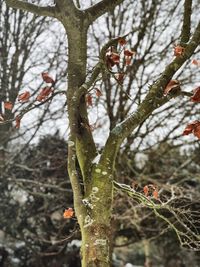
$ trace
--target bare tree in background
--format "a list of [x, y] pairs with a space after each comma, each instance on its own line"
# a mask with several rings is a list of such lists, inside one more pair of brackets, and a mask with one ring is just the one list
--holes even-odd
[[[70, 129], [70, 137], [68, 143], [68, 170], [74, 195], [74, 205], [77, 218], [81, 229], [82, 239], [82, 266], [110, 266], [111, 216], [113, 197], [113, 175], [116, 156], [122, 142], [152, 114], [152, 112], [167, 103], [170, 99], [181, 95], [180, 89], [164, 97], [163, 93], [172, 78], [188, 59], [192, 56], [199, 44], [200, 40], [200, 24], [195, 23], [192, 36], [190, 33], [191, 23], [191, 9], [192, 1], [186, 0], [184, 4], [183, 22], [183, 26], [181, 30], [180, 46], [184, 51], [180, 56], [176, 56], [165, 68], [159, 77], [156, 76], [154, 81], [148, 88], [139, 102], [134, 112], [122, 120], [120, 124], [112, 125], [110, 133], [105, 145], [98, 158], [98, 153], [97, 148], [94, 142], [88, 119], [87, 107], [85, 97], [88, 99], [88, 91], [100, 76], [110, 72], [110, 65], [115, 65], [118, 58], [116, 47], [121, 38], [119, 37], [110, 40], [101, 50], [98, 63], [95, 66], [90, 76], [86, 78], [87, 48], [87, 32], [90, 25], [99, 17], [125, 1], [121, 0], [111, 1], [104, 0], [84, 10], [79, 9], [72, 1], [64, 0], [66, 1], [57, 0], [55, 5], [51, 6], [39, 6], [25, 2], [13, 0], [5, 1], [12, 7], [32, 12], [38, 15], [55, 17], [62, 23], [65, 28], [68, 39], [69, 54], [68, 67], [68, 86], [67, 90], [68, 110]], [[182, 218], [181, 213], [169, 205], [169, 201], [158, 203], [149, 198], [143, 194], [129, 187], [115, 183], [117, 188], [127, 193], [135, 200], [142, 203], [153, 210], [157, 216], [167, 222], [176, 233], [180, 241], [190, 246], [194, 243], [199, 247], [199, 235], [191, 225], [186, 224]], [[163, 209], [172, 214], [175, 221], [171, 221], [162, 213]], [[80, 167], [81, 173], [77, 171], [77, 160]], [[189, 223], [188, 217], [183, 216], [187, 223]], [[109, 47], [111, 54], [107, 54]], [[153, 0], [151, 4], [153, 6], [155, 2]], [[178, 222], [180, 228], [176, 227]], [[118, 83], [119, 82], [119, 76], [117, 76]]]
[[[90, 31], [93, 41], [89, 47], [95, 55], [100, 51], [102, 40], [124, 35], [128, 32], [132, 32], [128, 41], [132, 50], [137, 52], [133, 59], [133, 63], [127, 69], [124, 77], [123, 86], [115, 80], [111, 78], [113, 74], [103, 76], [103, 79], [97, 82], [98, 87], [103, 88], [103, 96], [99, 104], [105, 116], [100, 115], [98, 119], [99, 123], [103, 125], [109, 121], [111, 130], [117, 123], [122, 122], [128, 114], [136, 109], [137, 104], [141, 102], [145, 95], [148, 87], [160, 74], [166, 63], [173, 55], [173, 48], [179, 41], [181, 26], [182, 8], [183, 2], [179, 1], [176, 3], [168, 3], [164, 1], [148, 2], [143, 0], [139, 3], [135, 1], [131, 1], [132, 7], [130, 10], [130, 5], [121, 5], [114, 11], [106, 15], [91, 26]], [[138, 152], [153, 146], [163, 141], [169, 140], [173, 140], [180, 145], [187, 142], [182, 136], [183, 125], [187, 123], [191, 118], [197, 116], [199, 112], [194, 103], [188, 104], [188, 97], [181, 96], [177, 99], [175, 99], [157, 111], [154, 111], [148, 119], [143, 122], [140, 126], [128, 139], [126, 143], [126, 153], [130, 150], [130, 146]], [[182, 90], [192, 90], [198, 83], [198, 78], [199, 68], [196, 68], [189, 59], [174, 77], [179, 80]], [[197, 21], [196, 7], [197, 3], [193, 3], [194, 7], [193, 21]], [[105, 31], [99, 26], [104, 22], [107, 30]], [[198, 55], [199, 49], [197, 48], [193, 56]], [[90, 109], [94, 115], [96, 106]], [[97, 58], [90, 54], [94, 61]], [[189, 140], [188, 142], [194, 142], [196, 140]], [[168, 10], [164, 9], [168, 4]]]
[[[29, 132], [28, 136], [31, 139], [35, 131], [39, 129], [43, 121], [47, 120], [46, 116], [47, 111], [41, 111], [38, 115], [37, 124], [34, 120], [28, 125], [19, 134], [15, 127], [14, 123], [11, 123], [24, 105], [18, 103], [17, 96], [27, 90], [33, 91], [33, 97], [41, 89], [42, 83], [40, 77], [41, 72], [47, 70], [45, 68], [52, 69], [56, 68], [57, 76], [59, 80], [58, 87], [62, 81], [63, 73], [62, 68], [67, 62], [62, 59], [62, 66], [59, 61], [61, 56], [60, 45], [63, 41], [62, 38], [57, 38], [57, 42], [52, 43], [51, 36], [56, 38], [53, 32], [53, 26], [56, 27], [55, 23], [50, 19], [34, 15], [31, 15], [20, 10], [15, 10], [10, 8], [3, 2], [0, 7], [0, 26], [1, 30], [0, 35], [0, 43], [1, 51], [0, 64], [1, 68], [0, 75], [0, 113], [6, 121], [11, 121], [10, 123], [2, 124], [0, 126], [0, 137], [1, 151], [3, 152], [11, 140], [18, 137], [22, 137], [24, 133]], [[43, 50], [43, 39], [48, 38], [48, 42], [50, 42], [50, 48]], [[45, 108], [49, 110], [50, 103]], [[5, 103], [9, 104], [7, 109]]]
[[[33, 99], [36, 98], [36, 94], [41, 90], [42, 86], [41, 73], [47, 69], [53, 71], [56, 69], [56, 77], [58, 80], [57, 87], [62, 86], [63, 79], [66, 79], [63, 68], [66, 64], [66, 46], [62, 46], [62, 52], [60, 46], [63, 42], [64, 35], [59, 31], [53, 31], [57, 24], [50, 18], [45, 18], [35, 15], [30, 15], [29, 13], [9, 8], [3, 0], [0, 6], [0, 116], [8, 123], [0, 124], [0, 183], [2, 192], [1, 199], [5, 197], [4, 193], [12, 186], [9, 179], [4, 179], [3, 173], [4, 167], [9, 166], [17, 158], [19, 151], [24, 151], [42, 125], [48, 124], [48, 119], [58, 118], [62, 117], [63, 112], [58, 112], [56, 106], [51, 106], [53, 102], [46, 103], [45, 107], [38, 106], [29, 122], [25, 124], [20, 131], [15, 126], [15, 117], [19, 114], [19, 110], [28, 108], [26, 103], [19, 103], [17, 96], [25, 91], [31, 91]], [[61, 105], [59, 96], [59, 109], [63, 110], [65, 100], [64, 98]], [[44, 49], [44, 38], [49, 44], [48, 49]], [[1, 230], [9, 223], [2, 220]], [[5, 211], [7, 204], [2, 202], [2, 211]], [[16, 238], [16, 232], [13, 230], [11, 236]], [[11, 228], [5, 230], [9, 236]], [[8, 152], [12, 150], [12, 157], [10, 153], [8, 160]], [[59, 61], [62, 57], [62, 63]], [[22, 142], [23, 138], [26, 142]], [[23, 143], [23, 146], [19, 145]], [[3, 258], [1, 264], [3, 264]]]

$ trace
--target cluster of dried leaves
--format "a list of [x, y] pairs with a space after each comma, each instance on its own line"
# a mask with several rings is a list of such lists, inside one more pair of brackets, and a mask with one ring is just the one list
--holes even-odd
[[[91, 93], [88, 93], [86, 96], [86, 100], [87, 106], [93, 106], [93, 98]], [[94, 88], [95, 92], [95, 96], [98, 98], [102, 96], [102, 91], [100, 89], [96, 88]]]
[[[38, 95], [35, 100], [36, 101], [42, 102], [46, 100], [52, 93], [54, 89], [53, 87], [55, 84], [55, 82], [53, 78], [49, 76], [48, 72], [44, 72], [41, 74], [44, 82], [48, 85], [41, 89], [40, 93]], [[30, 100], [31, 94], [29, 91], [25, 91], [21, 93], [20, 93], [17, 98], [19, 102], [23, 104], [24, 103], [28, 102]], [[20, 128], [20, 124], [22, 116], [23, 115], [18, 114], [15, 118], [15, 128]], [[4, 104], [4, 109], [11, 110], [13, 109], [14, 105], [13, 103], [9, 101], [5, 101]], [[0, 114], [0, 123], [5, 121], [3, 114]]]
[[[114, 77], [117, 82], [122, 85], [125, 77], [126, 72], [126, 68], [130, 65], [131, 65], [133, 57], [136, 53], [136, 52], [126, 48], [127, 40], [126, 42], [125, 38], [119, 37], [118, 42], [118, 46], [117, 48], [113, 46], [109, 47], [109, 48], [106, 53], [106, 55], [105, 62], [108, 70], [113, 74], [114, 74]], [[112, 70], [115, 65], [117, 68], [117, 72], [113, 72], [113, 70]]]
[[[145, 185], [143, 188], [144, 195], [147, 197], [151, 197], [149, 196], [152, 195], [154, 199], [158, 200], [159, 198], [158, 186], [154, 184], [147, 184], [149, 185]], [[137, 191], [138, 185], [134, 180], [131, 185], [132, 188]]]
[[[133, 57], [137, 52], [127, 49], [126, 46], [127, 42], [125, 38], [119, 37], [118, 40], [118, 46], [116, 47], [112, 46], [108, 48], [105, 58], [105, 63], [109, 71], [120, 85], [122, 85], [125, 77], [127, 65], [128, 66], [131, 64]], [[36, 101], [42, 102], [46, 100], [53, 93], [54, 89], [55, 81], [47, 72], [43, 72], [42, 75], [43, 80], [47, 85], [40, 91], [35, 100]], [[200, 140], [200, 121], [196, 120], [187, 125], [184, 131], [183, 130], [183, 135], [194, 134]], [[175, 94], [181, 91], [180, 82], [177, 80], [170, 80], [165, 89], [164, 90], [163, 95], [166, 96], [169, 94]], [[28, 102], [31, 96], [30, 91], [25, 91], [18, 95], [18, 100], [21, 104]], [[200, 86], [193, 90], [193, 94], [189, 100], [195, 103], [200, 103]], [[176, 45], [174, 48], [174, 56], [179, 57], [183, 56], [185, 52], [185, 48], [180, 45]], [[93, 98], [91, 93], [89, 93], [85, 96], [86, 100], [87, 106], [93, 106]], [[15, 118], [15, 127], [19, 129], [22, 116], [19, 113]], [[4, 109], [11, 110], [13, 109], [13, 104], [9, 101], [4, 101]], [[95, 95], [99, 98], [102, 94], [101, 90], [97, 88], [93, 88], [95, 91]], [[200, 68], [200, 61], [193, 58], [192, 64]], [[0, 114], [0, 123], [5, 121], [3, 114]], [[117, 72], [113, 72], [113, 67], [117, 66]]]
[[[200, 121], [196, 120], [188, 124], [183, 132], [183, 135], [187, 135], [192, 134], [198, 138], [199, 140], [200, 138]], [[164, 96], [166, 96], [170, 93], [177, 93], [181, 91], [180, 84], [181, 83], [177, 80], [171, 80], [168, 84], [164, 90]], [[190, 99], [190, 101], [196, 103], [200, 103], [200, 86], [196, 87], [198, 88], [193, 89], [193, 94]], [[174, 48], [174, 56], [179, 57], [183, 55], [185, 51], [185, 48], [179, 45], [176, 45]], [[193, 59], [191, 63], [196, 66], [199, 67], [200, 67], [200, 61], [195, 59]]]

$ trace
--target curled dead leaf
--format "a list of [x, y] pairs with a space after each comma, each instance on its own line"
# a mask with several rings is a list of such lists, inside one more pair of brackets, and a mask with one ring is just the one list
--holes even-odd
[[47, 99], [49, 95], [53, 92], [53, 89], [50, 87], [47, 86], [43, 88], [40, 92], [36, 99], [37, 101], [42, 102], [42, 101]]
[[200, 66], [200, 60], [193, 59], [191, 63], [194, 65], [198, 66], [199, 68]]
[[112, 52], [110, 56], [111, 60], [116, 64], [118, 64], [120, 60], [120, 55], [117, 53]]
[[87, 94], [86, 96], [86, 100], [87, 106], [92, 106], [92, 95], [91, 94]]
[[193, 90], [193, 96], [189, 99], [193, 102], [197, 102], [196, 103], [200, 102], [200, 86], [196, 88]]
[[96, 96], [98, 97], [102, 96], [102, 93], [100, 89], [96, 88], [95, 87]]
[[131, 57], [136, 54], [136, 52], [128, 49], [125, 49], [124, 51], [124, 55], [127, 57]]
[[53, 78], [49, 76], [48, 72], [43, 72], [42, 75], [43, 80], [47, 83], [51, 83], [53, 86], [55, 83], [55, 82]]
[[21, 128], [20, 127], [21, 119], [19, 115], [18, 114], [15, 118], [15, 124], [16, 122], [15, 127], [17, 129]]
[[127, 42], [125, 38], [121, 37], [119, 37], [118, 42], [120, 46], [122, 46], [126, 45]]
[[188, 124], [184, 130], [182, 134], [185, 135], [194, 134], [199, 140], [200, 138], [200, 121], [196, 120], [197, 121], [194, 121]]
[[106, 56], [106, 64], [109, 69], [110, 69], [114, 66], [119, 64], [120, 62], [120, 55], [116, 53], [112, 52], [109, 52]]
[[28, 91], [26, 91], [18, 95], [18, 101], [22, 102], [23, 103], [28, 101], [30, 97], [30, 92]]
[[200, 138], [200, 123], [197, 125], [196, 126], [193, 132], [194, 136], [196, 136], [199, 140]]
[[177, 92], [175, 91], [180, 90], [180, 82], [177, 80], [171, 80], [167, 85], [165, 89], [164, 90], [164, 96], [165, 96], [171, 92], [174, 91], [172, 92]]
[[8, 110], [12, 110], [13, 106], [13, 105], [10, 101], [6, 101], [5, 103], [4, 101], [4, 108]]

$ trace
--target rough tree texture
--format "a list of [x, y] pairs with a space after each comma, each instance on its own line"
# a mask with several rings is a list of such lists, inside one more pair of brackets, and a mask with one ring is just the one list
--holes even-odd
[[[70, 133], [68, 155], [68, 170], [74, 194], [74, 205], [77, 218], [81, 229], [82, 237], [82, 267], [95, 267], [97, 266], [106, 267], [110, 266], [110, 236], [111, 228], [110, 223], [113, 194], [113, 171], [116, 155], [123, 140], [142, 122], [156, 109], [167, 102], [171, 97], [163, 97], [163, 90], [176, 72], [193, 53], [199, 44], [200, 40], [200, 22], [197, 26], [191, 39], [190, 38], [190, 29], [191, 1], [185, 1], [185, 5], [184, 20], [181, 41], [185, 43], [190, 40], [185, 46], [185, 52], [183, 56], [175, 58], [166, 68], [162, 74], [150, 88], [144, 100], [140, 105], [135, 113], [130, 115], [127, 119], [117, 126], [111, 131], [101, 156], [99, 163], [95, 164], [92, 163], [97, 153], [96, 147], [91, 132], [88, 128], [88, 121], [87, 110], [85, 100], [85, 95], [90, 87], [97, 78], [99, 74], [105, 67], [103, 62], [106, 48], [102, 49], [99, 62], [96, 66], [90, 80], [86, 80], [87, 31], [91, 23], [106, 12], [114, 9], [118, 5], [125, 1], [123, 0], [102, 0], [97, 4], [83, 11], [77, 8], [72, 0], [56, 0], [54, 7], [40, 7], [23, 1], [15, 0], [6, 0], [7, 4], [12, 7], [28, 11], [38, 15], [55, 17], [64, 25], [68, 39], [69, 51], [68, 76], [67, 96], [68, 102], [68, 111], [70, 126]], [[77, 170], [77, 159], [81, 170], [81, 178]], [[83, 180], [84, 189], [80, 186], [79, 179]], [[111, 42], [116, 43], [117, 39]]]

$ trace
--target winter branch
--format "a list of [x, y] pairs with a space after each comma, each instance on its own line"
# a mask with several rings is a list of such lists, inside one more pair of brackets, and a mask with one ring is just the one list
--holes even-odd
[[27, 11], [37, 15], [42, 16], [56, 17], [55, 7], [48, 6], [44, 7], [32, 4], [24, 1], [14, 0], [6, 0], [7, 5], [10, 7], [23, 10], [23, 11]]
[[102, 1], [94, 5], [86, 10], [86, 12], [88, 15], [90, 23], [91, 23], [96, 20], [96, 19], [104, 14], [109, 11], [111, 11], [118, 5], [124, 2], [124, 0], [102, 0]]
[[182, 27], [181, 36], [181, 44], [184, 44], [188, 42], [190, 37], [191, 18], [192, 8], [192, 0], [185, 0], [184, 7], [183, 23]]
[[[200, 215], [199, 213], [194, 213], [191, 206], [191, 202], [192, 203], [190, 199], [184, 196], [178, 200], [183, 202], [187, 198], [187, 212], [185, 212], [185, 206], [175, 207], [174, 208], [173, 203], [175, 203], [176, 197], [172, 196], [167, 202], [163, 202], [159, 200], [153, 201], [150, 197], [146, 197], [143, 193], [136, 191], [129, 186], [125, 184], [121, 184], [114, 181], [114, 186], [117, 191], [121, 191], [127, 195], [135, 201], [152, 210], [156, 216], [167, 223], [170, 227], [176, 234], [182, 246], [186, 246], [190, 248], [195, 247], [199, 249], [200, 243], [200, 238], [197, 231], [194, 227], [194, 223]], [[165, 212], [175, 218], [175, 221], [172, 221], [169, 216], [165, 216]], [[190, 230], [190, 226], [192, 226]]]
[[170, 97], [163, 96], [163, 92], [165, 88], [173, 76], [180, 68], [191, 56], [200, 43], [200, 21], [189, 44], [186, 46], [184, 54], [180, 57], [176, 57], [166, 68], [158, 80], [151, 86], [149, 91], [144, 100], [138, 108], [136, 112], [132, 114], [125, 120], [119, 124], [112, 130], [105, 146], [104, 151], [102, 155], [102, 162], [108, 157], [111, 159], [115, 159], [116, 154], [121, 144], [126, 137], [130, 135], [133, 130], [141, 123], [150, 116], [153, 111], [164, 104], [169, 101]]

